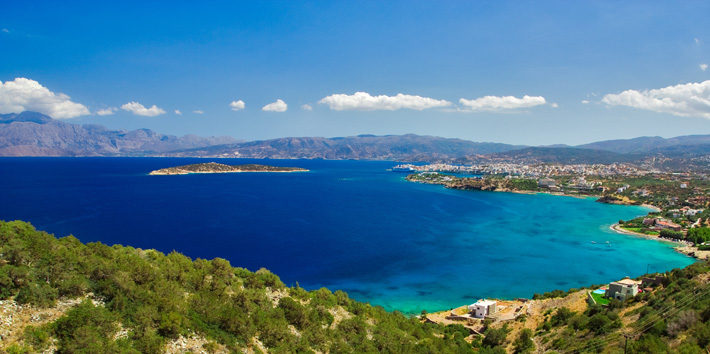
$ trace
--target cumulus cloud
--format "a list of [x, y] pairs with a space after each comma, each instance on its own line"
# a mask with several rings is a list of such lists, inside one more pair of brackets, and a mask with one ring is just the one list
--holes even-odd
[[339, 111], [350, 110], [361, 110], [365, 111], [378, 110], [396, 110], [404, 108], [408, 109], [421, 110], [438, 107], [446, 107], [451, 105], [452, 103], [448, 101], [412, 95], [407, 95], [400, 93], [395, 96], [387, 96], [385, 95], [373, 96], [365, 92], [357, 92], [353, 95], [341, 94], [335, 94], [321, 99], [319, 103], [328, 105], [330, 109]]
[[[473, 100], [469, 100], [462, 98], [459, 101], [461, 105], [465, 106], [465, 110], [474, 112], [483, 111], [507, 111], [524, 108], [528, 108], [536, 106], [543, 105], [547, 103], [544, 97], [540, 96], [530, 96], [526, 95], [521, 98], [517, 98], [513, 96], [487, 96], [478, 98]], [[557, 104], [552, 104], [553, 108], [556, 108]]]
[[136, 115], [153, 117], [159, 115], [167, 113], [163, 109], [159, 108], [155, 105], [149, 108], [144, 107], [143, 105], [134, 101], [125, 104], [121, 106], [121, 109], [125, 110], [132, 113]]
[[277, 101], [272, 103], [268, 104], [262, 108], [263, 111], [276, 112], [282, 112], [286, 111], [288, 106], [287, 105], [283, 100], [279, 99]]
[[584, 104], [588, 104], [591, 102], [588, 100], [582, 100], [581, 103]]
[[704, 63], [700, 64], [699, 66], [702, 71], [706, 71], [708, 69], [708, 65]]
[[313, 107], [311, 105], [307, 104], [303, 104], [301, 107], [302, 110], [311, 111], [312, 111]]
[[665, 87], [665, 88], [641, 91], [633, 90], [628, 90], [618, 94], [608, 94], [603, 97], [602, 102], [610, 106], [627, 106], [662, 113], [669, 113], [678, 116], [695, 116], [710, 119], [710, 80], [699, 83], [691, 83]]
[[177, 115], [182, 115], [182, 112], [178, 109], [177, 109], [173, 112]]
[[204, 111], [200, 110], [194, 110], [193, 113], [198, 114], [204, 114]]
[[117, 110], [117, 108], [113, 107], [109, 107], [111, 108], [101, 109], [97, 111], [96, 110], [96, 114], [102, 116], [109, 115], [113, 115]]
[[238, 100], [236, 101], [232, 101], [229, 106], [230, 106], [233, 111], [238, 111], [245, 108], [245, 104], [242, 100]]
[[50, 116], [56, 119], [74, 118], [80, 116], [90, 114], [88, 108], [81, 104], [77, 103], [71, 101], [69, 96], [62, 93], [55, 94], [37, 82], [33, 80], [25, 78], [17, 78], [13, 81], [0, 82], [0, 113], [18, 113], [24, 111], [36, 111]]

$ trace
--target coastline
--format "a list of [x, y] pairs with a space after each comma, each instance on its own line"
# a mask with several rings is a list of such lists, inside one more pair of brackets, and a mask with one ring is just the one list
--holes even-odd
[[612, 224], [609, 228], [617, 233], [631, 236], [640, 237], [650, 240], [672, 244], [675, 251], [698, 260], [710, 260], [710, 251], [700, 251], [697, 247], [691, 246], [681, 241], [671, 240], [655, 236], [635, 232], [623, 229], [617, 224]]

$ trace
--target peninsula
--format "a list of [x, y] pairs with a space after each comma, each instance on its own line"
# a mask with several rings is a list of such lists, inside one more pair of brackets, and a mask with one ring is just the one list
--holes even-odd
[[296, 167], [281, 167], [256, 164], [230, 165], [223, 164], [212, 162], [205, 163], [193, 164], [167, 168], [151, 171], [148, 175], [180, 175], [196, 173], [221, 173], [244, 172], [306, 172], [309, 170]]

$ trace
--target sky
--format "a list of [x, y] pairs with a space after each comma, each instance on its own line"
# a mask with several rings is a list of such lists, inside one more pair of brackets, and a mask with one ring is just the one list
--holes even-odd
[[165, 1], [23, 1], [0, 1], [0, 114], [29, 110], [38, 111], [72, 124], [100, 124], [112, 129], [149, 129], [172, 135], [232, 136], [247, 141], [282, 137], [376, 135], [412, 133], [487, 142], [534, 145], [566, 144], [575, 145], [603, 140], [653, 136], [668, 137], [710, 133], [710, 2], [702, 1], [216, 1], [201, 2]]

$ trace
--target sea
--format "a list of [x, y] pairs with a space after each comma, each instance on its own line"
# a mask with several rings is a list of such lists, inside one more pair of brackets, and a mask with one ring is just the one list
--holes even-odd
[[[83, 242], [101, 242], [169, 252], [174, 250], [194, 259], [225, 258], [234, 266], [255, 271], [263, 267], [277, 274], [285, 284], [311, 290], [323, 287], [347, 292], [351, 298], [409, 314], [453, 308], [485, 298], [530, 298], [536, 293], [582, 287], [687, 266], [695, 260], [675, 252], [668, 243], [618, 234], [608, 229], [612, 223], [649, 213], [645, 207], [601, 204], [590, 198], [456, 190], [405, 181], [406, 174], [388, 171], [397, 162], [367, 161], [211, 159], [183, 158], [0, 158], [0, 220], [26, 220], [39, 229], [60, 237], [72, 234]], [[279, 173], [240, 173], [149, 176], [150, 170], [211, 161], [228, 164], [254, 163], [307, 168], [309, 172]]]

